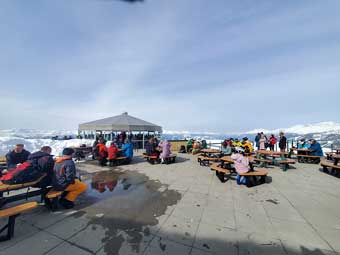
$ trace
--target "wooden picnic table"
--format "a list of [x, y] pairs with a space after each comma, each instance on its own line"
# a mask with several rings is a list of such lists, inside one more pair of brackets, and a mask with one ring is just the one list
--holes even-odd
[[[230, 157], [232, 156], [225, 156], [221, 158], [220, 159], [220, 160], [226, 162], [230, 163], [234, 163], [234, 160]], [[248, 157], [249, 163], [253, 163], [254, 162], [254, 158], [252, 157]]]
[[270, 156], [283, 156], [281, 155], [285, 156], [288, 155], [288, 152], [273, 151], [263, 150], [259, 150], [255, 152], [255, 153], [259, 155]]
[[217, 154], [221, 153], [221, 151], [216, 149], [203, 149], [199, 152], [204, 153], [202, 154], [206, 157], [211, 157], [209, 156], [213, 154]]
[[340, 154], [340, 147], [335, 147], [337, 148], [333, 148], [332, 151], [336, 151], [336, 154]]
[[217, 149], [202, 149], [201, 152], [204, 153], [208, 153], [212, 154], [216, 153], [220, 153], [221, 151]]

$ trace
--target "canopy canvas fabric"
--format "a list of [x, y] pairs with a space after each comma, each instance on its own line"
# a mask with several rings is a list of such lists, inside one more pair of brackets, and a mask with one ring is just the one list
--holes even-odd
[[79, 131], [91, 131], [89, 130], [98, 131], [127, 131], [131, 132], [136, 131], [158, 132], [162, 132], [162, 127], [146, 121], [137, 118], [132, 116], [126, 112], [122, 114], [117, 116], [115, 116], [106, 118], [85, 123], [79, 125]]

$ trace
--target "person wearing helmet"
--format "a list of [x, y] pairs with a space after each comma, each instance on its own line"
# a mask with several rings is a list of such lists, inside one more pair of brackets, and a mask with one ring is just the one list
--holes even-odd
[[241, 140], [240, 142], [238, 138], [236, 138], [233, 142], [233, 146], [236, 147], [241, 147], [242, 145]]
[[251, 143], [247, 137], [244, 137], [242, 140], [242, 142], [241, 146], [245, 151], [245, 153], [252, 153], [253, 151], [253, 147]]

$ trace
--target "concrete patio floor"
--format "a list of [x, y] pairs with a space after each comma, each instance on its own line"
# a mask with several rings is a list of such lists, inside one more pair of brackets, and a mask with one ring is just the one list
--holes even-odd
[[[240, 186], [232, 179], [223, 184], [209, 168], [200, 166], [194, 156], [179, 153], [178, 163], [170, 165], [151, 165], [137, 156], [133, 164], [114, 168], [103, 168], [90, 164], [79, 164], [80, 170], [90, 173], [83, 178], [90, 181], [95, 172], [113, 169], [108, 173], [119, 176], [119, 181], [114, 183], [113, 191], [107, 190], [101, 193], [89, 186], [87, 194], [81, 196], [79, 203], [73, 210], [62, 210], [55, 212], [50, 212], [42, 205], [36, 209], [18, 217], [15, 232], [15, 236], [12, 240], [0, 243], [0, 255], [53, 254], [70, 254], [74, 255], [87, 254], [143, 254], [147, 255], [168, 254], [180, 255], [239, 254], [340, 254], [340, 179], [320, 172], [318, 165], [297, 164], [286, 172], [276, 167], [269, 168], [269, 183], [251, 188]], [[6, 221], [1, 220], [1, 226]]]

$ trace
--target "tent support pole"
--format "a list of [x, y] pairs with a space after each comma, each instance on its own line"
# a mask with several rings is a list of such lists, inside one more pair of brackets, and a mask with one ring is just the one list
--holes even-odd
[[142, 147], [144, 151], [145, 138], [145, 135], [143, 131], [143, 144]]

